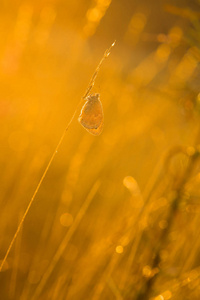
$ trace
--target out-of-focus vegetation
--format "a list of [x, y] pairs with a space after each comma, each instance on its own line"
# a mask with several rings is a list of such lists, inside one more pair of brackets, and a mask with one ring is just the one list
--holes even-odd
[[55, 300], [100, 299], [137, 300], [200, 299], [200, 166], [199, 162], [200, 130], [199, 114], [200, 104], [200, 1], [189, 0], [163, 1], [159, 0], [139, 1], [122, 0], [50, 1], [29, 0], [19, 1], [1, 0], [0, 5], [0, 129], [1, 148], [0, 163], [1, 171], [0, 194], [0, 260], [4, 257], [16, 229], [65, 127], [84, 93], [90, 78], [103, 54], [116, 38], [117, 42], [110, 56], [104, 63], [98, 75], [93, 92], [100, 93], [104, 111], [104, 129], [99, 137], [92, 136], [80, 126], [76, 120], [72, 123], [39, 191], [0, 274], [0, 300], [50, 299]]

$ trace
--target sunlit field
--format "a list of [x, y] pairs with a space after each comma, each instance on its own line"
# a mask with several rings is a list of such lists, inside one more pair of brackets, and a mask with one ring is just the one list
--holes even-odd
[[[200, 58], [200, 0], [143, 0], [139, 1], [125, 0], [48, 0], [1, 0], [0, 5], [0, 168], [1, 172], [0, 193], [0, 300], [170, 300], [200, 300]], [[99, 93], [103, 109], [98, 116], [99, 123], [91, 130], [92, 115], [85, 115], [86, 110], [82, 109], [82, 114], [78, 121], [82, 106], [93, 93]], [[103, 57], [101, 67], [94, 72]]]

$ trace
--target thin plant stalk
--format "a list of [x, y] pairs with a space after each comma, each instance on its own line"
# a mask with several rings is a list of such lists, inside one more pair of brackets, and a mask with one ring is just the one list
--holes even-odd
[[[167, 222], [168, 226], [164, 229], [158, 245], [154, 251], [155, 254], [151, 268], [153, 270], [159, 269], [159, 265], [161, 261], [161, 257], [160, 255], [161, 251], [165, 245], [167, 239], [174, 220], [177, 213], [180, 202], [184, 193], [184, 189], [186, 184], [194, 169], [199, 158], [199, 151], [197, 150], [191, 157], [187, 167], [183, 176], [179, 183], [179, 185], [177, 188], [176, 193], [171, 206], [168, 216]], [[138, 295], [136, 299], [139, 300], [144, 300], [149, 299], [149, 297], [155, 282], [159, 273], [157, 271], [156, 274], [148, 279], [142, 289]]]
[[58, 151], [62, 143], [66, 133], [75, 117], [80, 106], [81, 106], [82, 102], [89, 94], [93, 87], [95, 83], [95, 81], [101, 66], [104, 61], [109, 55], [112, 48], [115, 44], [115, 40], [110, 47], [105, 52], [96, 69], [93, 75], [92, 76], [85, 93], [81, 100], [79, 102], [73, 114], [64, 131], [52, 155], [41, 178], [25, 211], [20, 222], [14, 235], [9, 245], [5, 255], [1, 263], [0, 268], [0, 272], [1, 272], [4, 265], [8, 256], [17, 237], [21, 229], [25, 219], [29, 211], [38, 191], [50, 167], [54, 158]]
[[97, 180], [92, 187], [78, 213], [72, 225], [66, 234], [57, 250], [50, 263], [39, 284], [36, 289], [34, 294], [31, 300], [38, 299], [38, 296], [41, 294], [42, 290], [50, 276], [60, 258], [65, 250], [65, 249], [80, 223], [84, 215], [100, 186], [100, 181]]

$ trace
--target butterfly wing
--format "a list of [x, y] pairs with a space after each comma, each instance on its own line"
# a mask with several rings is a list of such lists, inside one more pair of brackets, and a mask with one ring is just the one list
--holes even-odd
[[99, 94], [94, 94], [89, 96], [88, 95], [86, 102], [83, 107], [82, 109], [79, 117], [78, 120], [83, 127], [92, 134], [97, 135], [98, 135], [102, 132], [103, 126], [103, 110], [101, 102], [99, 98]]

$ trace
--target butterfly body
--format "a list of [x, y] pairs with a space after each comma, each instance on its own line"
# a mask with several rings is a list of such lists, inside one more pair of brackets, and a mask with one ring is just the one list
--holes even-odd
[[103, 110], [102, 105], [100, 99], [100, 94], [90, 94], [86, 99], [86, 101], [82, 108], [81, 112], [79, 116], [78, 120], [83, 127], [89, 132], [94, 135], [98, 135], [102, 132], [103, 126]]

